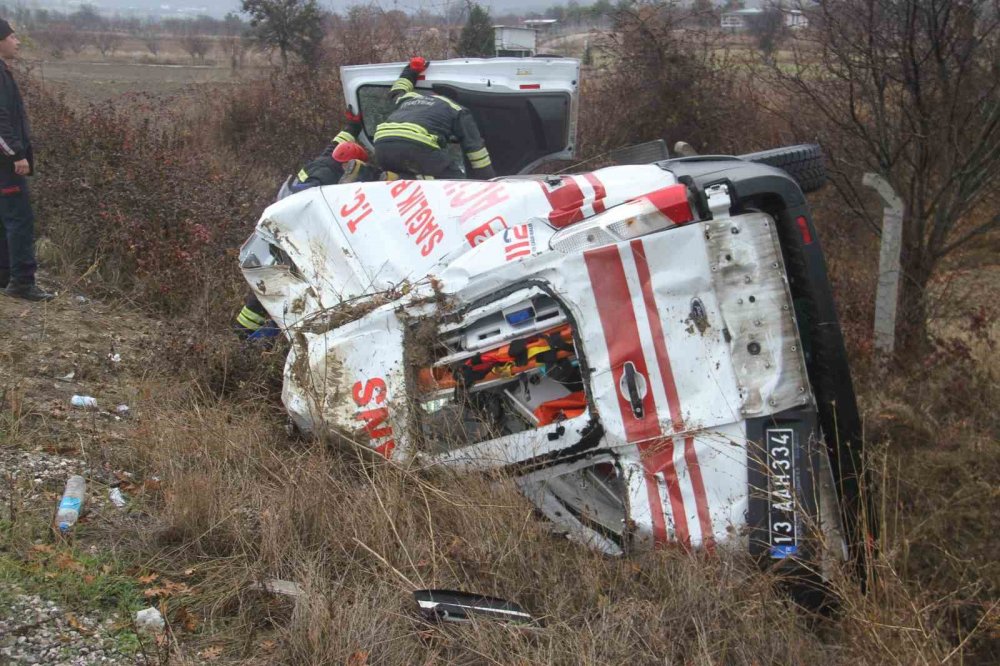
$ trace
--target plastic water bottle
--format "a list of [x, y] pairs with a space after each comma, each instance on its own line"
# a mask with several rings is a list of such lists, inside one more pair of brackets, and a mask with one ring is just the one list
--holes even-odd
[[84, 408], [97, 408], [97, 399], [91, 396], [73, 395], [71, 401], [72, 406]]
[[55, 521], [57, 526], [61, 532], [66, 533], [76, 522], [79, 517], [85, 497], [86, 483], [84, 477], [77, 475], [72, 475], [67, 482], [66, 487], [58, 508]]

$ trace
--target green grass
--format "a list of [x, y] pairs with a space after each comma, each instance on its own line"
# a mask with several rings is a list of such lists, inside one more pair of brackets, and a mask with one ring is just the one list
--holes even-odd
[[125, 564], [103, 555], [93, 555], [76, 552], [72, 549], [54, 547], [52, 552], [32, 551], [22, 558], [10, 553], [0, 553], [0, 599], [9, 599], [13, 588], [51, 600], [71, 608], [76, 607], [108, 614], [113, 611], [131, 612], [147, 605], [137, 582], [124, 572]]

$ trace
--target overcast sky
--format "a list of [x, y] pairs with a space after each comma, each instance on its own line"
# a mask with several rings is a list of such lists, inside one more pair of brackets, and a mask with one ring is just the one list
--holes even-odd
[[[186, 14], [203, 13], [220, 18], [230, 11], [239, 12], [240, 0], [96, 0], [80, 2], [76, 0], [38, 0], [37, 5], [71, 12], [80, 4], [94, 4], [104, 13], [155, 13], [161, 15], [172, 15], [183, 9]], [[566, 4], [567, 0], [480, 0], [480, 4], [489, 7], [493, 13], [499, 14], [513, 12], [539, 11], [556, 4]], [[435, 13], [441, 13], [450, 5], [458, 4], [464, 0], [381, 0], [376, 3], [385, 9], [398, 9], [409, 12], [424, 8]], [[319, 5], [334, 11], [341, 11], [350, 6], [369, 3], [356, 0], [319, 0]], [[36, 3], [29, 0], [28, 5], [35, 7]], [[589, 4], [585, 0], [580, 4]]]

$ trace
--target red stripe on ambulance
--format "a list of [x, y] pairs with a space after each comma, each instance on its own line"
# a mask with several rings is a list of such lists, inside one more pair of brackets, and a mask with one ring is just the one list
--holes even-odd
[[584, 216], [582, 209], [583, 201], [583, 195], [581, 189], [572, 176], [561, 177], [559, 186], [551, 187], [542, 181], [538, 182], [552, 209], [548, 217], [551, 224], [557, 228], [561, 228], [582, 220]]
[[606, 207], [603, 200], [606, 198], [606, 189], [604, 186], [593, 172], [589, 172], [582, 175], [594, 189], [594, 200], [592, 206], [595, 213], [600, 213], [604, 211]]
[[[661, 319], [655, 301], [651, 280], [651, 275], [642, 239], [636, 239], [630, 243], [636, 266], [653, 341], [655, 355], [666, 395], [672, 423], [675, 431], [683, 430], [684, 425], [679, 396], [670, 361]], [[703, 542], [708, 550], [713, 550], [714, 541], [707, 497], [693, 438], [687, 436], [684, 443], [684, 457], [691, 480]], [[677, 524], [686, 523], [686, 513], [679, 516], [672, 500], [672, 507]], [[669, 465], [673, 471], [672, 455]], [[685, 524], [684, 533], [688, 531]]]
[[655, 437], [661, 433], [652, 391], [648, 390], [642, 400], [643, 416], [636, 419], [629, 402], [619, 389], [625, 364], [631, 362], [640, 376], [649, 377], [640, 340], [636, 318], [621, 257], [617, 246], [613, 245], [584, 253], [584, 257], [593, 290], [608, 351], [613, 383], [626, 433], [627, 441], [634, 442]]
[[[652, 391], [648, 390], [642, 401], [643, 417], [636, 420], [631, 406], [618, 388], [627, 362], [633, 363], [637, 372], [648, 378], [648, 373], [638, 331], [638, 327], [618, 246], [610, 246], [587, 252], [584, 256], [608, 351], [614, 389], [617, 395], [627, 441], [649, 440], [661, 433]], [[639, 443], [645, 470], [645, 476], [655, 544], [666, 543], [665, 517], [656, 475], [663, 470], [673, 508], [675, 498], [680, 499], [672, 464], [673, 447], [671, 442], [666, 452], [654, 442]], [[680, 517], [685, 515], [681, 506]], [[686, 522], [683, 529], [686, 534]]]

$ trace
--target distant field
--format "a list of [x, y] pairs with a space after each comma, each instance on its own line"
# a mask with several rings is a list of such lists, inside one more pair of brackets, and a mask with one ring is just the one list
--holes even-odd
[[169, 44], [155, 56], [135, 44], [127, 44], [125, 48], [108, 57], [104, 57], [93, 48], [57, 59], [42, 49], [28, 49], [23, 52], [24, 63], [38, 79], [64, 91], [71, 97], [86, 102], [104, 102], [128, 93], [144, 93], [158, 95], [169, 95], [213, 85], [236, 83], [265, 76], [268, 69], [266, 61], [259, 53], [246, 54], [243, 67], [234, 70], [230, 65], [229, 57], [222, 51], [214, 50], [202, 60], [193, 59], [174, 44]]
[[219, 67], [208, 65], [168, 65], [113, 62], [63, 61], [38, 63], [33, 73], [41, 80], [54, 85], [85, 101], [103, 102], [126, 93], [138, 92], [156, 94], [169, 94], [181, 92], [193, 85], [227, 83], [239, 81], [247, 76], [245, 72], [235, 76], [228, 67]]

